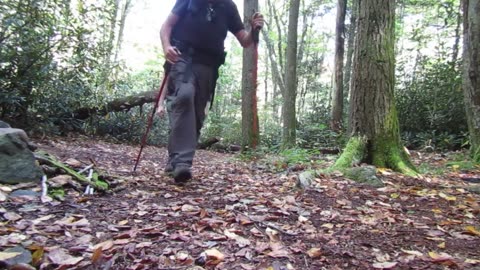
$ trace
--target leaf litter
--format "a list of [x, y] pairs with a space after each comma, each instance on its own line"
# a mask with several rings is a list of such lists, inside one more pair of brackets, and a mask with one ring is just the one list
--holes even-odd
[[[389, 171], [378, 170], [382, 180], [387, 185], [383, 188], [374, 188], [345, 179], [341, 174], [321, 175], [314, 180], [314, 188], [300, 190], [296, 188], [298, 174], [258, 168], [255, 163], [241, 161], [233, 155], [199, 151], [195, 161], [194, 171], [195, 179], [183, 187], [175, 186], [170, 178], [163, 173], [166, 155], [165, 148], [146, 147], [137, 174], [130, 173], [137, 153], [137, 147], [81, 138], [38, 141], [41, 149], [52, 154], [64, 162], [78, 167], [93, 163], [123, 182], [122, 188], [107, 193], [87, 196], [75, 189], [67, 190], [63, 201], [41, 202], [39, 198], [8, 198], [14, 188], [1, 185], [2, 199], [0, 226], [0, 261], [6, 262], [20, 256], [19, 252], [6, 252], [14, 247], [23, 246], [32, 253], [30, 264], [39, 269], [474, 269], [480, 267], [479, 195], [469, 190], [477, 184], [461, 180], [467, 175], [471, 178], [480, 176], [480, 170], [464, 172], [456, 170], [442, 176], [426, 175], [420, 178], [409, 178]], [[442, 168], [449, 161], [434, 153], [411, 156], [417, 164], [427, 162]], [[58, 186], [70, 182], [70, 177], [60, 176], [53, 180]]]

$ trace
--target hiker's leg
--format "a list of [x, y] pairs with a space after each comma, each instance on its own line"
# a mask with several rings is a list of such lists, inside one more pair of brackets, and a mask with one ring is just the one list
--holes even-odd
[[197, 142], [200, 136], [200, 131], [202, 127], [210, 106], [211, 97], [215, 87], [215, 83], [217, 75], [215, 68], [201, 64], [193, 64], [193, 72], [195, 75], [197, 87], [196, 86], [195, 104], [196, 126]]
[[175, 167], [179, 165], [191, 167], [197, 142], [195, 108], [195, 81], [194, 77], [190, 64], [182, 59], [173, 66], [170, 72], [169, 91], [166, 98], [170, 124], [170, 131], [168, 147], [169, 157], [171, 164]]

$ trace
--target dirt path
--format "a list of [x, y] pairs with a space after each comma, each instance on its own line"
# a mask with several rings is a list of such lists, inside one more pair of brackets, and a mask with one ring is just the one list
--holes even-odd
[[[3, 212], [14, 213], [20, 218], [0, 222], [0, 245], [2, 249], [23, 245], [33, 251], [43, 250], [43, 269], [302, 269], [480, 269], [480, 221], [479, 195], [468, 193], [466, 183], [451, 176], [440, 178], [409, 179], [395, 174], [385, 173], [381, 179], [387, 183], [386, 188], [378, 189], [356, 184], [339, 176], [317, 178], [314, 188], [304, 191], [295, 188], [296, 176], [272, 173], [260, 170], [254, 164], [240, 161], [234, 156], [203, 151], [198, 152], [194, 170], [195, 179], [183, 187], [176, 186], [163, 172], [166, 154], [164, 148], [146, 147], [137, 175], [130, 173], [139, 147], [135, 147], [83, 139], [64, 141], [39, 142], [41, 148], [64, 160], [74, 158], [87, 164], [94, 162], [101, 168], [126, 180], [125, 189], [113, 194], [86, 196], [80, 195], [72, 190], [63, 201], [43, 204], [36, 199], [16, 198], [2, 204]], [[204, 268], [193, 268], [195, 262]]]

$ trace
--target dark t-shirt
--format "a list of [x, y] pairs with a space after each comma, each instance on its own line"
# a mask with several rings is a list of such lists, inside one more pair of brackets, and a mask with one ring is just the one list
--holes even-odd
[[[228, 31], [234, 34], [245, 28], [244, 27], [237, 8], [235, 4], [232, 0], [218, 0], [214, 1], [209, 5], [209, 0], [177, 0], [172, 12], [180, 17], [178, 22], [172, 31], [172, 39], [185, 43], [194, 48], [207, 53], [216, 54], [223, 54], [224, 48], [224, 41]], [[213, 9], [214, 16], [210, 11], [211, 21], [208, 20], [208, 8]]]

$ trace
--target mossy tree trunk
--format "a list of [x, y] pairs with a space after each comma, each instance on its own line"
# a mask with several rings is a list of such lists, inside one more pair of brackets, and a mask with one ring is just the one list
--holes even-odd
[[364, 163], [371, 164], [377, 167], [388, 168], [410, 175], [415, 175], [416, 171], [400, 142], [400, 134], [397, 113], [394, 101], [394, 71], [395, 67], [394, 50], [395, 41], [394, 34], [395, 12], [395, 0], [360, 0], [357, 27], [353, 65], [352, 87], [351, 91], [349, 129], [350, 139], [344, 152], [334, 165], [334, 169], [345, 169], [357, 163]]
[[464, 14], [464, 52], [463, 56], [464, 60], [463, 67], [464, 67], [463, 84], [467, 118], [468, 122], [470, 137], [471, 151], [474, 161], [480, 163], [480, 0], [464, 0], [463, 4]]

